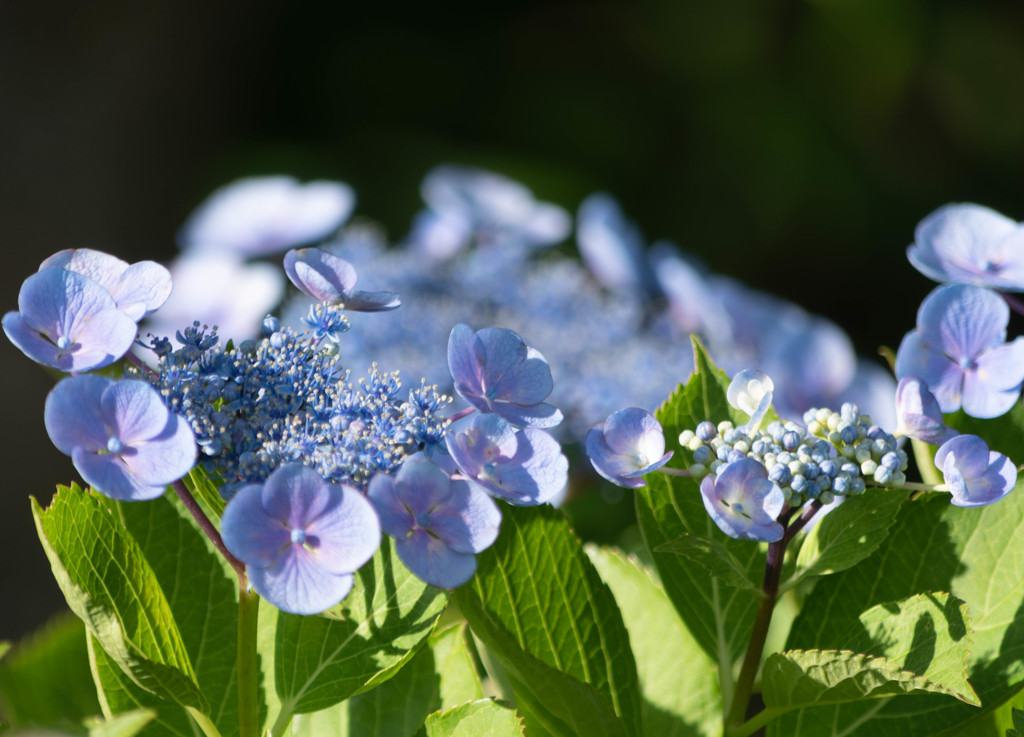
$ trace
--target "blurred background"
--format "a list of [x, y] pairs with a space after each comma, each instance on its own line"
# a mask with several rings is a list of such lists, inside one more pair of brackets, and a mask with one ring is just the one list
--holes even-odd
[[[176, 254], [175, 233], [193, 207], [215, 188], [242, 175], [281, 173], [346, 181], [357, 190], [357, 214], [382, 222], [391, 238], [402, 238], [421, 203], [418, 184], [430, 167], [446, 162], [484, 166], [524, 182], [540, 197], [574, 211], [584, 196], [600, 188], [614, 194], [650, 240], [668, 237], [718, 271], [792, 300], [846, 328], [862, 356], [899, 342], [932, 284], [909, 266], [903, 254], [920, 219], [945, 202], [974, 201], [1024, 220], [1024, 3], [1008, 0], [736, 0], [727, 4], [676, 0], [502, 2], [446, 9], [324, 2], [95, 2], [0, 3], [0, 204], [6, 260], [0, 272], [2, 311], [15, 309], [19, 285], [51, 252], [91, 246], [130, 260], [168, 260]], [[69, 460], [54, 450], [43, 428], [42, 406], [53, 379], [1, 339], [4, 487], [0, 493], [0, 639], [17, 639], [64, 605], [32, 526], [28, 494], [45, 504], [56, 485], [77, 478]]]

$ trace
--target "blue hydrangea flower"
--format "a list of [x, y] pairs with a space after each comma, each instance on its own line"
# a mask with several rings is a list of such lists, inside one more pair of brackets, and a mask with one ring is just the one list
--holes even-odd
[[727, 535], [734, 538], [773, 542], [781, 540], [785, 530], [776, 520], [785, 505], [785, 497], [779, 486], [769, 479], [764, 465], [752, 459], [744, 458], [723, 465], [717, 474], [707, 475], [701, 482], [700, 489], [705, 508], [716, 524]]
[[898, 425], [893, 435], [906, 436], [934, 445], [940, 445], [956, 435], [956, 431], [945, 425], [939, 405], [925, 382], [913, 376], [904, 376], [898, 383], [895, 397]]
[[988, 208], [974, 204], [949, 204], [937, 210], [921, 221], [915, 232], [915, 243], [908, 247], [907, 254], [909, 261], [925, 276], [944, 283], [967, 283], [1008, 291], [1024, 291], [1024, 226]]
[[498, 174], [476, 168], [444, 164], [431, 170], [424, 179], [421, 192], [430, 209], [420, 214], [415, 220], [411, 240], [424, 252], [436, 258], [448, 258], [462, 250], [473, 241], [480, 246], [517, 250], [553, 245], [565, 239], [571, 227], [571, 219], [563, 209], [555, 205], [537, 201], [525, 186]]
[[952, 494], [952, 504], [963, 507], [983, 506], [996, 502], [1014, 489], [1018, 473], [1012, 462], [1004, 455], [990, 450], [985, 442], [979, 437], [971, 435], [960, 435], [945, 442], [937, 451], [934, 460]]
[[502, 516], [496, 505], [484, 491], [464, 480], [453, 480], [441, 469], [420, 453], [409, 458], [394, 477], [379, 473], [370, 482], [367, 495], [379, 514], [383, 531], [394, 538], [398, 555], [407, 568], [421, 580], [440, 588], [453, 589], [468, 581], [476, 571], [475, 554], [482, 552], [496, 540]]
[[577, 244], [581, 258], [597, 280], [610, 289], [617, 291], [649, 291], [655, 288], [656, 282], [646, 256], [646, 245], [638, 227], [626, 218], [615, 199], [608, 194], [599, 192], [589, 196], [581, 203], [577, 218]]
[[166, 301], [171, 293], [172, 283], [170, 272], [164, 267], [152, 261], [144, 261], [131, 264], [103, 252], [83, 248], [63, 250], [46, 259], [40, 266], [40, 270], [47, 268], [62, 268], [90, 278], [108, 291], [119, 309], [137, 322], [160, 308]]
[[98, 283], [81, 274], [60, 268], [46, 268], [29, 277], [22, 285], [18, 300], [19, 312], [8, 312], [2, 319], [3, 329], [10, 340], [28, 357], [42, 364], [67, 372], [84, 372], [107, 366], [120, 359], [131, 347], [137, 332], [136, 322], [118, 307], [108, 291]]
[[673, 451], [665, 452], [665, 441], [662, 427], [655, 417], [645, 410], [637, 408], [627, 408], [611, 414], [605, 421], [594, 426], [585, 438], [586, 452], [593, 466], [601, 476], [615, 484], [627, 488], [639, 488], [645, 485], [643, 476], [663, 466], [673, 456]]
[[540, 352], [526, 345], [520, 336], [513, 331], [500, 328], [488, 328], [475, 332], [466, 324], [460, 323], [451, 330], [448, 346], [448, 362], [456, 391], [479, 411], [496, 414], [515, 425], [524, 427], [547, 428], [557, 425], [562, 419], [561, 411], [544, 401], [554, 388], [549, 365]]
[[221, 518], [221, 533], [227, 549], [246, 565], [246, 575], [254, 590], [278, 609], [295, 614], [314, 614], [322, 612], [344, 599], [352, 588], [354, 572], [370, 559], [379, 547], [381, 537], [380, 524], [373, 506], [360, 492], [350, 487], [327, 482], [315, 471], [299, 464], [285, 464], [270, 475], [265, 483], [243, 486], [230, 501]]
[[936, 288], [928, 295], [919, 309], [916, 329], [905, 336], [897, 353], [895, 371], [897, 377], [915, 376], [926, 382], [935, 397], [942, 412], [952, 412], [962, 407], [969, 416], [990, 419], [1006, 413], [1018, 399], [1024, 376], [1024, 337], [1006, 344], [1006, 331], [1009, 320], [1009, 308], [999, 296], [985, 288], [962, 284]]
[[511, 504], [519, 506], [532, 506], [552, 501], [564, 488], [568, 479], [568, 461], [556, 440], [543, 431], [531, 428], [517, 429], [497, 415], [474, 415], [469, 428], [455, 432], [450, 429], [446, 437], [448, 451], [464, 475], [493, 495]]
[[738, 429], [746, 434], [751, 434], [760, 427], [772, 403], [774, 388], [774, 384], [771, 378], [762, 372], [750, 369], [745, 369], [734, 376], [727, 391], [727, 400], [731, 406], [742, 411], [748, 415], [749, 419], [748, 423]]
[[143, 380], [116, 381], [93, 375], [66, 377], [47, 396], [44, 412], [45, 427], [55, 446], [70, 457], [85, 481], [98, 491], [116, 500], [133, 501], [154, 499], [164, 493], [166, 485], [184, 476], [193, 466], [197, 452], [193, 434], [186, 423], [168, 411], [159, 393]]
[[340, 182], [316, 181], [303, 184], [288, 176], [268, 176], [242, 179], [218, 189], [192, 213], [179, 235], [181, 246], [187, 250], [224, 251], [244, 257], [264, 255], [325, 238], [338, 228], [350, 216], [355, 198], [351, 188]]
[[317, 248], [291, 249], [285, 256], [283, 264], [288, 278], [301, 292], [323, 302], [340, 303], [347, 310], [369, 312], [396, 309], [401, 303], [397, 295], [387, 291], [369, 292], [354, 290], [357, 277], [355, 269], [350, 263], [339, 257]]

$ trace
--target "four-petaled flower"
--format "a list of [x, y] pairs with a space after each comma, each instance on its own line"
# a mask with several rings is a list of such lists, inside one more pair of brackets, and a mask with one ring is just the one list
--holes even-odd
[[1017, 471], [1012, 462], [1004, 455], [990, 450], [984, 440], [975, 435], [960, 435], [949, 440], [937, 450], [934, 461], [936, 466], [943, 474], [944, 479], [952, 495], [952, 504], [963, 507], [972, 507], [988, 505], [1001, 499], [1014, 489], [1017, 477]]
[[908, 259], [921, 273], [939, 282], [973, 284], [1006, 291], [1024, 291], [1024, 226], [986, 207], [974, 204], [949, 204], [937, 210], [921, 221], [915, 232], [915, 243], [907, 248]]
[[456, 391], [479, 411], [498, 415], [514, 425], [521, 427], [550, 428], [562, 421], [562, 413], [552, 405], [544, 402], [554, 388], [549, 365], [540, 352], [526, 345], [520, 336], [512, 330], [497, 328], [487, 328], [474, 332], [468, 325], [461, 323], [454, 327], [450, 335], [448, 347], [448, 362]]
[[979, 418], [992, 418], [1007, 413], [1018, 399], [1024, 376], [1024, 337], [1005, 343], [1010, 311], [1005, 301], [993, 292], [982, 287], [958, 284], [938, 288], [928, 295], [919, 309], [916, 329], [905, 336], [897, 353], [895, 369], [897, 377], [915, 376], [926, 382], [935, 397], [942, 412], [953, 412], [962, 407], [968, 415]]
[[44, 410], [44, 421], [48, 434], [57, 448], [71, 457], [75, 466], [87, 483], [102, 493], [117, 500], [134, 501], [154, 499], [164, 493], [166, 485], [184, 476], [193, 467], [197, 450], [193, 434], [187, 423], [168, 411], [159, 393], [149, 384], [140, 380], [117, 381], [92, 375], [64, 378], [48, 395]]
[[511, 504], [519, 506], [533, 506], [551, 501], [564, 489], [568, 480], [568, 462], [558, 442], [547, 433], [531, 428], [517, 429], [501, 418], [492, 414], [475, 415], [469, 427], [456, 433], [451, 431], [446, 436], [448, 451], [463, 474], [491, 494]]
[[354, 580], [353, 573], [371, 558], [379, 546], [381, 534], [379, 520], [371, 503], [355, 488], [328, 482], [311, 468], [293, 463], [280, 466], [263, 483], [244, 486], [230, 499], [221, 520], [221, 533], [227, 549], [246, 565], [246, 575], [254, 590], [278, 609], [295, 614], [314, 614], [322, 612], [341, 601], [351, 590]]
[[776, 521], [785, 504], [785, 497], [780, 487], [769, 479], [764, 465], [753, 459], [744, 458], [727, 464], [720, 469], [719, 473], [706, 476], [701, 482], [700, 491], [706, 509], [718, 527], [727, 535], [734, 538], [772, 542], [776, 542], [782, 539], [784, 532], [782, 525]]
[[596, 424], [587, 434], [585, 443], [587, 454], [593, 466], [601, 476], [619, 486], [627, 488], [639, 488], [645, 485], [643, 476], [663, 466], [673, 456], [673, 451], [665, 452], [665, 443], [663, 429], [655, 417], [645, 410], [637, 408], [627, 408], [613, 413], [602, 423]]
[[407, 568], [421, 580], [440, 588], [453, 589], [468, 581], [476, 571], [475, 555], [489, 547], [497, 539], [501, 515], [496, 505], [484, 491], [465, 480], [453, 480], [441, 469], [420, 453], [408, 458], [396, 475], [376, 474], [370, 482], [367, 495], [379, 514], [383, 531], [394, 538], [397, 553]]

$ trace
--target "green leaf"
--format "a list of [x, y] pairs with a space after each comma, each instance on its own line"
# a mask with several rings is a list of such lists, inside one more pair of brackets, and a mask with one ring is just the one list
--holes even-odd
[[155, 718], [155, 711], [141, 709], [120, 714], [108, 720], [91, 720], [87, 725], [89, 737], [135, 737]]
[[763, 673], [764, 686], [763, 697], [768, 711], [790, 710], [817, 704], [837, 704], [898, 695], [932, 693], [953, 695], [941, 686], [905, 670], [898, 664], [887, 659], [843, 650], [797, 650], [770, 655], [764, 664]]
[[483, 690], [468, 639], [468, 630], [465, 622], [460, 622], [437, 632], [430, 637], [429, 644], [433, 653], [435, 668], [439, 678], [440, 709], [445, 710], [466, 702], [483, 699]]
[[967, 662], [969, 679], [982, 704], [982, 709], [939, 696], [922, 696], [866, 706], [821, 707], [782, 717], [768, 734], [801, 737], [826, 734], [834, 723], [855, 724], [849, 735], [927, 737], [960, 731], [972, 720], [980, 719], [1014, 693], [1024, 681], [1024, 576], [1024, 491], [1021, 485], [996, 505], [968, 510], [950, 505], [948, 494], [929, 494], [903, 506], [890, 533], [877, 552], [860, 565], [818, 581], [792, 628], [788, 647], [804, 649], [835, 646], [830, 632], [857, 630], [859, 609], [906, 598], [923, 591], [948, 591], [966, 604], [973, 626], [973, 642]]
[[897, 490], [867, 489], [861, 497], [851, 499], [833, 509], [821, 519], [808, 534], [801, 547], [797, 560], [797, 571], [786, 587], [807, 576], [832, 574], [852, 567], [869, 556], [881, 545], [895, 521], [902, 504], [909, 496], [909, 492]]
[[700, 566], [717, 579], [729, 586], [752, 591], [757, 596], [763, 596], [758, 585], [748, 577], [748, 573], [736, 559], [732, 553], [720, 540], [685, 533], [676, 539], [658, 546], [653, 552], [679, 555]]
[[277, 719], [278, 731], [291, 714], [319, 711], [383, 682], [397, 673], [426, 639], [447, 602], [447, 593], [423, 583], [409, 572], [398, 560], [392, 542], [388, 539], [370, 562], [357, 571], [354, 588], [342, 603], [322, 616], [301, 616], [278, 613], [274, 658], [274, 680], [283, 715]]
[[661, 737], [717, 737], [721, 732], [722, 707], [714, 664], [702, 650], [679, 619], [669, 599], [651, 573], [636, 560], [615, 549], [587, 546], [587, 552], [602, 578], [610, 587], [619, 605], [629, 636], [637, 666], [643, 702], [644, 733]]
[[1006, 737], [1024, 737], [1024, 711], [1016, 709], [1012, 709], [1011, 716], [1012, 719], [1013, 729], [1006, 731]]
[[393, 678], [369, 691], [353, 696], [348, 703], [349, 733], [361, 737], [412, 737], [430, 712], [437, 710], [440, 706], [439, 686], [440, 680], [436, 672], [433, 652], [428, 646], [420, 650]]
[[198, 686], [193, 668], [164, 592], [136, 542], [111, 512], [112, 501], [74, 487], [60, 488], [46, 511], [32, 498], [32, 507], [38, 533], [56, 578], [72, 611], [84, 621], [88, 630], [135, 683], [165, 699], [205, 711], [210, 708]]
[[145, 737], [197, 737], [198, 731], [185, 710], [176, 704], [162, 699], [138, 686], [125, 673], [96, 642], [90, 634], [88, 638], [90, 660], [97, 692], [104, 716], [110, 720], [119, 715], [141, 710], [155, 713], [153, 720], [146, 725], [141, 733]]
[[462, 705], [445, 712], [430, 715], [419, 733], [425, 737], [523, 737], [524, 733], [521, 721], [514, 710], [507, 706], [492, 700], [485, 699]]
[[162, 587], [195, 671], [196, 679], [210, 706], [209, 715], [224, 737], [237, 736], [239, 729], [236, 655], [238, 632], [238, 577], [202, 532], [176, 496], [169, 494], [159, 499], [144, 503], [120, 502], [115, 508], [121, 520], [137, 542]]
[[[655, 567], [673, 604], [697, 642], [718, 665], [720, 674], [729, 674], [748, 644], [759, 597], [754, 590], [730, 586], [683, 557], [659, 552], [654, 554]], [[639, 490], [636, 496], [638, 522], [648, 549], [657, 551], [661, 546], [689, 535], [716, 541], [729, 555], [747, 580], [762, 581], [765, 568], [765, 553], [757, 543], [732, 539], [720, 531], [707, 513], [696, 480], [655, 473], [646, 476], [647, 486]], [[746, 417], [728, 405], [725, 393], [731, 380], [713, 365], [700, 343], [695, 341], [695, 372], [658, 410], [656, 415], [665, 430], [667, 446], [676, 450], [672, 464], [687, 465], [690, 453], [678, 447], [678, 434], [706, 420], [717, 423], [723, 420], [745, 421]]]
[[84, 625], [76, 617], [66, 614], [52, 620], [39, 631], [23, 639], [0, 663], [0, 711], [9, 726], [79, 726], [83, 718], [100, 713], [100, 707], [91, 681]]
[[219, 491], [218, 485], [209, 477], [201, 467], [197, 465], [189, 473], [185, 480], [186, 486], [193, 495], [202, 505], [207, 513], [217, 522], [222, 516], [226, 503]]
[[610, 589], [602, 582], [561, 512], [545, 506], [532, 508], [507, 508], [498, 542], [478, 557], [477, 576], [455, 592], [454, 599], [475, 633], [506, 670], [513, 683], [518, 705], [544, 723], [548, 731], [569, 735], [640, 735], [641, 704], [636, 669], [629, 647], [628, 634]]

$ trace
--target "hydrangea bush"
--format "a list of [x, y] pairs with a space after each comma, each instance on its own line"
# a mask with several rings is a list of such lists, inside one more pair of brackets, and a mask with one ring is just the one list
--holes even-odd
[[[31, 501], [39, 538], [75, 619], [0, 652], [0, 713], [10, 734], [284, 737], [361, 735], [656, 736], [1007, 735], [1024, 731], [1017, 705], [1024, 700], [1024, 503], [1014, 459], [1024, 459], [1024, 338], [1006, 339], [1014, 291], [1023, 291], [1019, 224], [977, 205], [948, 205], [923, 220], [907, 258], [941, 285], [928, 295], [893, 359], [892, 372], [857, 358], [838, 326], [710, 272], [670, 243], [648, 244], [610, 196], [596, 193], [581, 204], [575, 234], [582, 262], [551, 251], [572, 229], [569, 213], [495, 173], [440, 166], [424, 182], [425, 209], [405, 242], [389, 248], [366, 223], [340, 230], [355, 205], [347, 185], [277, 177], [238, 181], [203, 202], [180, 233], [183, 255], [168, 268], [83, 249], [58, 252], [27, 278], [3, 332], [28, 358], [61, 373], [43, 409], [46, 430], [86, 483], [61, 487], [46, 507]], [[568, 493], [610, 484], [633, 491], [641, 542], [629, 551], [580, 542], [559, 506]], [[286, 277], [297, 292], [274, 317]]]

